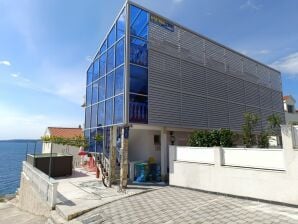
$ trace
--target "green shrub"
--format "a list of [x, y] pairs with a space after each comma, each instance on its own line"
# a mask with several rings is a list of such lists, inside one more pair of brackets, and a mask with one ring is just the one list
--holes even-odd
[[233, 138], [234, 134], [231, 130], [227, 129], [222, 129], [219, 131], [220, 137], [220, 145], [223, 147], [232, 147], [233, 145]]
[[194, 147], [207, 147], [210, 140], [209, 133], [210, 132], [206, 131], [198, 130], [200, 131], [196, 131], [189, 137], [188, 141], [188, 145]]
[[269, 142], [268, 133], [266, 132], [261, 132], [261, 133], [258, 140], [258, 146], [261, 148], [269, 148]]
[[220, 146], [221, 144], [221, 134], [220, 130], [213, 130], [209, 132], [209, 146]]

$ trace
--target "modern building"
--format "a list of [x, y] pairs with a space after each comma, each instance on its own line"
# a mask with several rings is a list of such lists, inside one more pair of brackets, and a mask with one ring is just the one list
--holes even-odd
[[[80, 167], [81, 163], [81, 157], [78, 155], [79, 151], [79, 147], [64, 145], [47, 142], [43, 142], [42, 151], [42, 153], [51, 153], [51, 149], [53, 154], [54, 153], [69, 154], [73, 156], [73, 167]], [[66, 138], [72, 138], [79, 137], [83, 136], [83, 130], [81, 127], [75, 128], [55, 127], [47, 127], [44, 136], [52, 136]]]
[[292, 123], [298, 124], [298, 111], [295, 106], [296, 101], [293, 96], [289, 95], [283, 97], [284, 108], [285, 116], [285, 120], [287, 124], [294, 124]]
[[[261, 121], [256, 130], [261, 131], [267, 124], [267, 116], [277, 112], [284, 120], [281, 76], [280, 72], [237, 52], [193, 31], [136, 4], [128, 1], [124, 6], [109, 30], [87, 72], [85, 126], [84, 134], [90, 141], [90, 151], [97, 152], [108, 152], [110, 143], [110, 131], [112, 127], [117, 127], [117, 139], [121, 142], [121, 129], [126, 126], [124, 138], [128, 138], [128, 161], [141, 161], [153, 156], [161, 166], [161, 173], [166, 176], [168, 168], [168, 144], [185, 145], [188, 137], [191, 132], [198, 129], [211, 129], [228, 128], [234, 131], [240, 131], [243, 124], [243, 114], [248, 111], [259, 115]], [[93, 139], [97, 132], [105, 137], [103, 142], [95, 143]]]

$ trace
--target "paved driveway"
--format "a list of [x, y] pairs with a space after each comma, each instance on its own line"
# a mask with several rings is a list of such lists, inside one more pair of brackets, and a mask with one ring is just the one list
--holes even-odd
[[221, 224], [228, 223], [262, 223], [266, 224], [275, 223], [283, 224], [292, 223], [298, 223], [298, 209], [284, 206], [275, 205], [253, 201], [205, 193], [192, 190], [170, 187], [164, 187], [164, 188], [122, 199], [103, 206], [81, 216], [76, 221], [83, 223], [133, 223], [217, 223]]

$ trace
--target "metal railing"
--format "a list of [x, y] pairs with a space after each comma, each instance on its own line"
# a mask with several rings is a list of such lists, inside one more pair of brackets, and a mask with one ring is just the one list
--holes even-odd
[[130, 108], [129, 106], [130, 113], [129, 113], [130, 118], [130, 122], [145, 123], [147, 123], [148, 119], [148, 105], [145, 103], [134, 102], [130, 102]]
[[45, 174], [37, 169], [27, 162], [23, 160], [23, 173], [29, 180], [34, 188], [39, 194], [42, 200], [46, 201], [51, 207], [52, 209], [56, 206], [57, 190], [58, 182], [57, 182], [52, 178], [50, 178]]

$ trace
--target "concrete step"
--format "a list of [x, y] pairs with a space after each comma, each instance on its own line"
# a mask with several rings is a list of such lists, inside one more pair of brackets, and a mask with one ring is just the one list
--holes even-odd
[[67, 222], [64, 218], [59, 215], [57, 211], [56, 212], [55, 210], [51, 212], [50, 216], [47, 221], [48, 223], [49, 224], [63, 224]]

